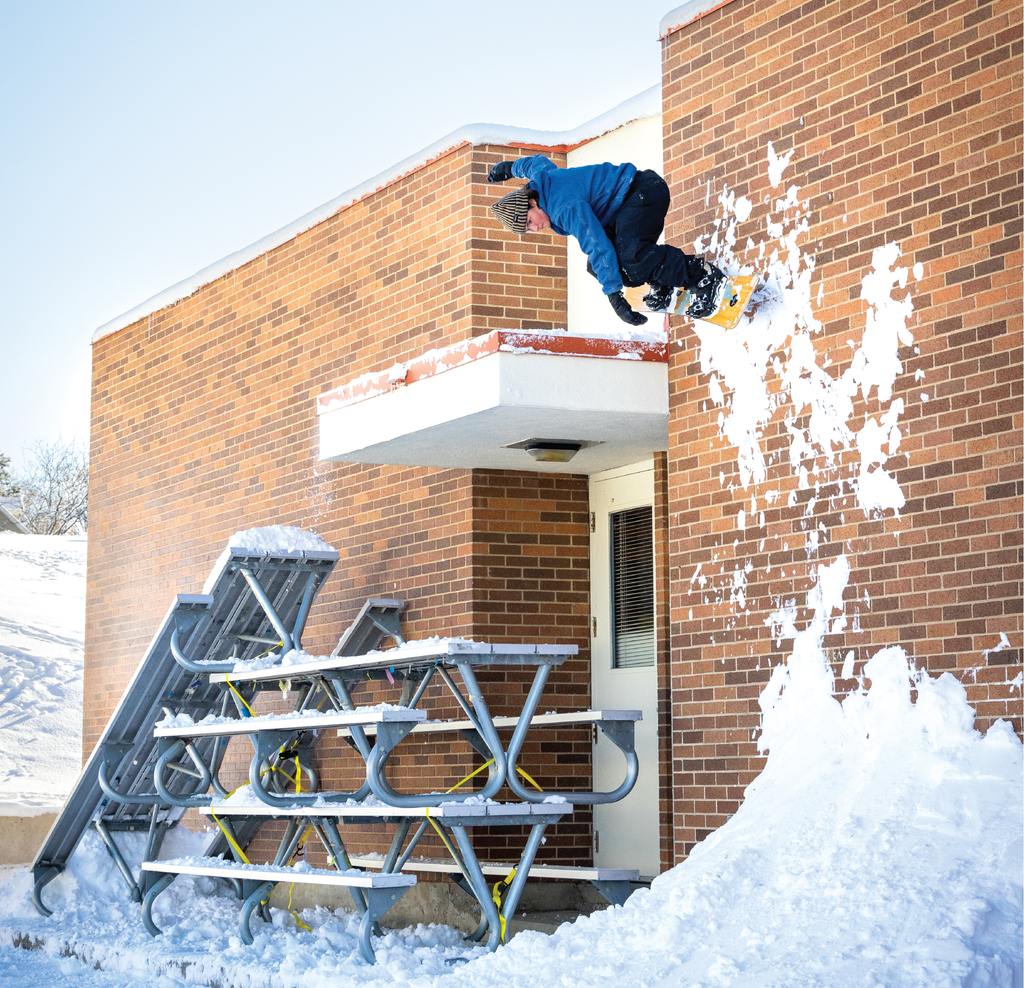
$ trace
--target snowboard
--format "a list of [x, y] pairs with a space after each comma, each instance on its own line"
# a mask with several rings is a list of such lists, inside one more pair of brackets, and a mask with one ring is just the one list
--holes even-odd
[[[728, 277], [728, 283], [724, 289], [721, 304], [715, 313], [703, 320], [728, 329], [734, 328], [748, 305], [753, 294], [761, 287], [762, 283], [758, 275], [736, 275]], [[677, 289], [669, 306], [668, 313], [686, 315], [685, 311], [691, 300], [689, 291]], [[638, 311], [648, 312], [641, 299], [649, 290], [646, 285], [635, 288], [625, 288], [624, 293], [631, 306]]]

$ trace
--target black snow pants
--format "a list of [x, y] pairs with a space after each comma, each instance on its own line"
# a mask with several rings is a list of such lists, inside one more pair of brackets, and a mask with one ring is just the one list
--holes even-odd
[[631, 287], [653, 282], [663, 286], [693, 288], [705, 274], [702, 259], [684, 253], [677, 247], [657, 242], [662, 233], [670, 199], [667, 183], [653, 170], [638, 171], [623, 202], [614, 219], [604, 229], [616, 251], [623, 283]]

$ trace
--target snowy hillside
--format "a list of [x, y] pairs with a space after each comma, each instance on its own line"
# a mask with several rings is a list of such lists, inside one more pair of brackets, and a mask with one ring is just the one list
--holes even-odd
[[81, 767], [81, 726], [86, 550], [86, 539], [0, 533], [0, 815], [28, 816], [59, 810], [77, 778]]

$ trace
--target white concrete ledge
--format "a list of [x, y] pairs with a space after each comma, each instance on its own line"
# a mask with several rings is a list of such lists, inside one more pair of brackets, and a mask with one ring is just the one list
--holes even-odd
[[[636, 462], [668, 448], [667, 344], [577, 337], [493, 333], [462, 344], [455, 356], [438, 361], [435, 371], [416, 376], [404, 367], [399, 375], [368, 376], [324, 394], [318, 400], [321, 460], [329, 461], [476, 469], [494, 469], [589, 474]], [[507, 447], [531, 439], [589, 442], [567, 463], [535, 462], [522, 448]], [[516, 337], [513, 343], [502, 340], [505, 335]]]

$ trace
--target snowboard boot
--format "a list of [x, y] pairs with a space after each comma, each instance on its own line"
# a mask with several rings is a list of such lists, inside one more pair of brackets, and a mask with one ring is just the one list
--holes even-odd
[[675, 287], [663, 285], [652, 280], [649, 284], [650, 291], [641, 299], [648, 309], [654, 312], [667, 312], [672, 299]]
[[704, 260], [704, 273], [697, 285], [689, 289], [689, 293], [691, 300], [686, 310], [687, 314], [693, 318], [706, 319], [714, 315], [719, 309], [728, 280], [721, 270]]

